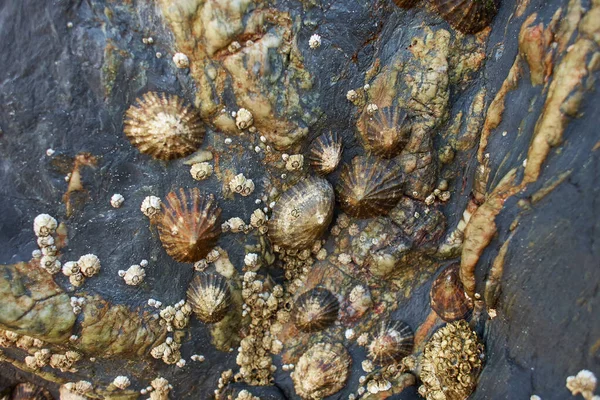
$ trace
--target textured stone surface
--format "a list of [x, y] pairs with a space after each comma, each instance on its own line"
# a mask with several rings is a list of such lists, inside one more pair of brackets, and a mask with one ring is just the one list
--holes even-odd
[[[99, 296], [129, 333], [127, 313], [153, 313], [146, 303], [150, 297], [171, 305], [182, 299], [194, 272], [189, 264], [176, 263], [163, 250], [157, 232], [138, 208], [148, 195], [162, 197], [177, 187], [195, 187], [222, 195], [223, 220], [241, 216], [246, 222], [258, 206], [253, 201], [273, 189], [279, 193], [304, 173], [284, 173], [280, 151], [268, 155], [258, 137], [264, 133], [267, 144], [291, 154], [305, 152], [311, 139], [332, 128], [344, 137], [344, 163], [364, 152], [359, 132], [367, 104], [409, 107], [415, 119], [411, 140], [398, 159], [407, 174], [406, 198], [385, 222], [396, 235], [376, 249], [399, 258], [389, 282], [372, 276], [359, 265], [329, 261], [317, 263], [306, 285], [324, 284], [342, 296], [358, 283], [368, 283], [380, 307], [356, 327], [357, 331], [371, 329], [377, 317], [391, 314], [417, 329], [429, 315], [429, 288], [436, 271], [456, 260], [435, 252], [436, 245], [458, 225], [467, 204], [480, 205], [513, 168], [516, 179], [504, 195], [479, 210], [494, 209], [493, 217], [481, 212], [470, 230], [483, 233], [469, 236], [462, 266], [474, 268], [474, 290], [484, 296], [498, 316], [489, 320], [485, 311], [475, 327], [486, 346], [486, 361], [473, 399], [527, 398], [535, 393], [545, 400], [569, 398], [564, 379], [585, 368], [600, 374], [599, 280], [600, 188], [597, 79], [598, 57], [598, 1], [535, 0], [503, 3], [490, 31], [474, 36], [459, 35], [425, 6], [402, 11], [390, 1], [283, 1], [272, 4], [255, 1], [56, 1], [42, 4], [28, 0], [0, 2], [0, 195], [0, 327], [59, 341], [81, 332], [83, 316], [69, 314], [69, 296]], [[213, 151], [214, 176], [201, 182], [194, 181], [185, 160], [162, 162], [140, 154], [122, 134], [122, 115], [136, 97], [150, 89], [180, 95], [199, 107], [209, 126], [201, 149]], [[116, 375], [130, 375], [136, 391], [160, 374], [173, 385], [172, 398], [210, 398], [223, 369], [236, 368], [237, 349], [230, 353], [214, 349], [209, 327], [192, 317], [180, 349], [188, 364], [180, 370], [144, 355], [145, 345], [122, 358], [123, 342], [107, 343], [112, 359], [82, 364], [76, 377], [107, 386]], [[75, 292], [61, 273], [45, 284], [43, 297], [56, 304], [34, 320], [17, 318], [29, 308], [43, 283], [20, 278], [37, 245], [31, 226], [38, 213], [49, 213], [66, 225], [68, 242], [61, 250], [62, 263], [92, 252], [102, 260], [102, 270]], [[219, 242], [236, 270], [242, 270], [246, 248], [259, 242], [253, 235], [223, 234]], [[264, 399], [296, 398], [289, 373], [281, 370], [282, 358], [274, 356], [276, 386], [250, 390]], [[346, 341], [354, 365], [346, 387], [331, 398], [344, 399], [358, 389], [365, 349]], [[57, 385], [2, 362], [0, 384], [5, 387], [27, 378], [57, 391]], [[223, 190], [228, 178], [240, 173], [257, 183], [255, 195], [243, 198]], [[485, 292], [485, 282], [502, 245], [508, 240], [499, 287], [494, 295]], [[413, 220], [414, 214], [424, 215], [424, 201], [442, 178], [450, 181], [448, 202], [436, 201], [427, 217]], [[128, 287], [116, 272], [148, 259], [144, 283]], [[252, 110], [259, 134], [238, 131], [230, 113], [244, 107]], [[73, 171], [75, 156], [87, 152], [97, 161], [79, 166], [82, 187], [65, 195], [74, 186], [63, 178]], [[310, 338], [299, 336], [281, 356], [286, 363], [304, 350]], [[326, 248], [351, 248], [346, 232], [328, 237]], [[190, 69], [178, 69], [170, 59], [178, 50], [190, 57]], [[476, 169], [488, 162], [489, 180], [483, 180], [483, 193], [477, 192]], [[314, 32], [322, 36], [322, 46], [312, 51], [307, 41]], [[126, 197], [122, 208], [111, 208], [110, 199], [115, 192]], [[419, 399], [414, 387], [390, 398]], [[330, 332], [342, 342], [345, 326], [334, 326]], [[94, 353], [105, 344], [85, 343], [79, 347]], [[345, 98], [351, 88], [360, 94], [355, 105]], [[232, 55], [227, 48], [234, 39], [243, 47]], [[190, 362], [191, 354], [204, 354], [205, 363]], [[47, 323], [62, 306], [67, 310], [52, 324]], [[165, 335], [152, 327], [148, 342]], [[282, 280], [277, 264], [265, 270]], [[327, 178], [336, 186], [340, 168]], [[358, 222], [362, 233], [370, 221]], [[152, 46], [141, 42], [152, 36]]]

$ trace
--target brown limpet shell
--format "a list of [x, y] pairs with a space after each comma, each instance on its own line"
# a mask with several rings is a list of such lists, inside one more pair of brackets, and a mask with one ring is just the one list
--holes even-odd
[[214, 323], [218, 322], [224, 318], [228, 311], [231, 303], [231, 293], [226, 279], [221, 275], [214, 273], [201, 273], [195, 277], [188, 287], [187, 294], [187, 299], [195, 315], [202, 321], [206, 323]]
[[393, 0], [393, 1], [398, 7], [402, 8], [406, 8], [406, 9], [414, 7], [419, 1], [420, 0]]
[[402, 196], [404, 178], [399, 166], [391, 160], [383, 160], [370, 156], [357, 156], [348, 164], [344, 165], [337, 188], [338, 199], [344, 212], [353, 217], [360, 218], [369, 218], [388, 214], [391, 209], [396, 205]]
[[213, 194], [201, 194], [197, 187], [186, 191], [180, 187], [179, 195], [175, 192], [170, 192], [162, 204], [162, 213], [159, 218], [158, 227], [159, 236], [164, 248], [169, 255], [177, 261], [190, 263], [198, 261], [204, 258], [216, 244], [221, 232], [221, 225], [219, 221], [221, 210], [217, 205]]
[[295, 324], [298, 329], [305, 332], [313, 332], [322, 330], [334, 323], [338, 316], [339, 308], [339, 302], [335, 295], [326, 289], [317, 287], [305, 292], [299, 296], [295, 303], [295, 308], [293, 314]]
[[382, 363], [393, 362], [399, 361], [403, 358], [411, 354], [414, 346], [414, 335], [413, 331], [409, 325], [402, 321], [395, 321], [392, 323], [387, 323], [383, 322], [380, 329], [371, 342], [368, 347], [369, 357], [375, 361]]
[[312, 246], [315, 240], [319, 239], [328, 227], [332, 219], [335, 199], [334, 190], [328, 181], [319, 177], [309, 177], [284, 192], [273, 208], [272, 216], [268, 223], [268, 235], [273, 243], [284, 248], [299, 250]]
[[138, 148], [140, 152], [161, 160], [169, 160], [184, 157], [196, 151], [204, 139], [205, 129], [198, 111], [194, 108], [186, 104], [185, 100], [175, 95], [153, 92], [147, 92], [125, 111], [124, 126], [124, 132], [132, 144]]
[[412, 125], [406, 111], [399, 107], [386, 107], [376, 111], [375, 115], [371, 116], [366, 113], [363, 115], [365, 128], [361, 131], [364, 144], [366, 149], [378, 156], [385, 158], [391, 158], [397, 156], [402, 151], [409, 141], [412, 129]]
[[450, 24], [455, 29], [466, 34], [473, 34], [482, 30], [490, 24], [498, 11], [500, 0], [432, 0], [433, 4], [440, 16]]
[[460, 264], [456, 263], [445, 268], [434, 281], [430, 291], [430, 301], [431, 307], [440, 318], [447, 322], [451, 322], [468, 318], [473, 310], [473, 301], [466, 293], [459, 276], [459, 272]]
[[315, 139], [311, 144], [308, 157], [310, 164], [315, 172], [320, 175], [326, 175], [334, 171], [340, 162], [343, 150], [343, 143], [338, 133], [326, 132]]

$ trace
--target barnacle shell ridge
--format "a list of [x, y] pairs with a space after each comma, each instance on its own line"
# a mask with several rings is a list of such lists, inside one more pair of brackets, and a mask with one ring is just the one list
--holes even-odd
[[317, 343], [307, 350], [299, 359], [294, 370], [291, 375], [296, 393], [303, 399], [321, 399], [337, 392], [343, 388], [349, 375], [352, 362], [351, 358], [344, 346], [338, 343], [334, 344], [324, 343]]
[[216, 204], [214, 195], [201, 194], [197, 187], [186, 191], [180, 187], [179, 194], [171, 192], [167, 195], [166, 202], [162, 204], [162, 214], [158, 225], [159, 237], [167, 253], [177, 261], [182, 262], [195, 262], [205, 257], [215, 245], [221, 232], [219, 220], [221, 210]]
[[325, 288], [313, 288], [299, 296], [295, 303], [294, 318], [295, 325], [301, 330], [307, 332], [312, 332], [324, 329], [335, 322], [338, 316], [339, 307], [339, 303], [335, 295]]
[[192, 310], [199, 319], [207, 323], [214, 323], [223, 319], [227, 312], [231, 303], [231, 294], [228, 283], [224, 277], [218, 274], [212, 273], [201, 273], [195, 277], [188, 287], [187, 294], [187, 298]]
[[272, 216], [268, 224], [268, 233], [274, 244], [290, 249], [303, 249], [308, 247], [324, 233], [332, 219], [334, 204], [334, 190], [328, 181], [319, 177], [310, 177], [284, 192], [273, 209]]
[[387, 214], [398, 202], [402, 195], [403, 175], [396, 163], [389, 160], [381, 160], [371, 156], [357, 156], [348, 164], [344, 165], [337, 189], [338, 199], [343, 210], [351, 216], [358, 218], [369, 218]]
[[124, 131], [131, 143], [143, 153], [162, 160], [169, 160], [186, 156], [197, 150], [204, 137], [205, 129], [199, 113], [193, 107], [186, 105], [184, 100], [176, 95], [152, 92], [147, 92], [125, 111]]

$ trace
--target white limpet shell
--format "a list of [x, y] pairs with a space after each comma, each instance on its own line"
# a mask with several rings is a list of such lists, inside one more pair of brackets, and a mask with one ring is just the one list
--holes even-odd
[[56, 229], [58, 225], [56, 219], [51, 216], [47, 214], [39, 214], [34, 220], [34, 231], [37, 236], [47, 236], [53, 233]]
[[143, 201], [140, 208], [143, 214], [150, 218], [156, 215], [160, 212], [161, 206], [161, 201], [159, 197], [153, 196], [147, 196]]

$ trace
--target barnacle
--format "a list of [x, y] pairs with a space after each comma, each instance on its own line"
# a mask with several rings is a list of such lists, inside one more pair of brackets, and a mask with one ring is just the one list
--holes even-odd
[[55, 231], [57, 227], [57, 223], [56, 219], [51, 216], [47, 214], [39, 214], [34, 220], [34, 231], [36, 236], [40, 237], [51, 235]]
[[144, 215], [150, 218], [153, 218], [160, 213], [161, 206], [162, 203], [159, 197], [153, 196], [146, 196], [142, 202], [140, 209]]
[[296, 154], [289, 156], [290, 157], [286, 160], [286, 164], [285, 166], [286, 170], [291, 171], [301, 170], [304, 162], [304, 158], [302, 154]]
[[290, 249], [303, 249], [308, 247], [324, 233], [332, 219], [334, 203], [334, 192], [329, 182], [324, 179], [316, 177], [310, 177], [285, 191], [273, 208], [272, 217], [269, 221], [269, 236], [274, 244]]
[[462, 319], [466, 319], [470, 314], [473, 308], [473, 303], [469, 296], [467, 296], [459, 277], [459, 270], [460, 264], [456, 263], [449, 266], [436, 278], [432, 285], [430, 292], [431, 307], [441, 319], [447, 322], [451, 322]]
[[301, 330], [307, 332], [319, 331], [334, 323], [338, 316], [339, 307], [339, 303], [336, 297], [329, 290], [322, 288], [314, 288], [300, 295], [295, 303], [295, 309], [293, 314], [295, 325]]
[[399, 107], [387, 107], [382, 109], [378, 109], [373, 116], [365, 115], [365, 128], [361, 131], [365, 146], [368, 150], [377, 155], [386, 158], [396, 157], [402, 151], [410, 139], [411, 131], [411, 124], [407, 116], [406, 111]]
[[197, 150], [203, 140], [205, 131], [200, 115], [193, 107], [187, 106], [182, 98], [171, 94], [149, 92], [137, 99], [136, 104], [129, 107], [125, 114], [124, 131], [129, 140], [143, 153], [162, 160], [169, 160], [186, 156]]
[[204, 258], [216, 243], [221, 232], [220, 225], [218, 221], [222, 210], [217, 207], [214, 195], [201, 194], [197, 187], [187, 191], [180, 188], [178, 196], [175, 192], [170, 192], [167, 197], [158, 226], [160, 239], [167, 253], [176, 260], [180, 262], [194, 262]]
[[112, 384], [119, 389], [123, 390], [127, 388], [130, 384], [130, 379], [126, 376], [118, 376], [113, 380]]
[[341, 159], [343, 148], [342, 141], [337, 133], [328, 132], [321, 135], [312, 142], [309, 152], [308, 158], [311, 166], [319, 175], [326, 175], [334, 171], [337, 167]]
[[433, 0], [433, 3], [439, 14], [454, 28], [463, 33], [470, 34], [476, 33], [480, 31], [490, 24], [498, 10], [499, 0]]
[[126, 284], [134, 286], [140, 284], [144, 280], [145, 276], [145, 269], [138, 265], [133, 265], [125, 271], [119, 271], [119, 275], [122, 276]]
[[228, 310], [231, 303], [231, 295], [228, 283], [225, 278], [217, 274], [211, 274], [201, 273], [194, 278], [187, 291], [187, 297], [192, 310], [201, 321], [208, 323], [214, 323], [220, 321], [224, 317]]
[[237, 111], [236, 116], [236, 126], [241, 130], [248, 128], [253, 124], [253, 117], [252, 113], [248, 110], [244, 108], [241, 108]]
[[359, 218], [368, 218], [387, 214], [398, 202], [402, 195], [403, 176], [397, 164], [392, 161], [382, 160], [367, 156], [357, 156], [348, 164], [344, 165], [337, 190], [339, 202], [343, 210], [351, 216]]
[[370, 358], [381, 363], [399, 361], [411, 353], [414, 345], [414, 335], [412, 330], [409, 325], [402, 321], [395, 321], [391, 323], [382, 322], [380, 329], [369, 345], [368, 349]]
[[423, 384], [419, 388], [419, 393], [428, 400], [456, 400], [468, 398], [475, 388], [477, 379], [482, 368], [482, 363], [484, 347], [479, 341], [476, 333], [472, 331], [465, 320], [459, 320], [440, 328], [431, 338], [426, 345], [422, 356], [420, 377]]
[[190, 170], [191, 176], [192, 174], [193, 179], [200, 181], [206, 179], [211, 176], [213, 172], [213, 168], [211, 164], [207, 162], [203, 162], [199, 163], [196, 163], [191, 166]]
[[303, 399], [307, 400], [320, 399], [331, 395], [337, 392], [343, 388], [349, 375], [352, 362], [351, 358], [344, 346], [338, 343], [334, 344], [324, 343], [317, 343], [307, 350], [299, 359], [294, 370], [291, 375], [296, 393]]
[[91, 277], [99, 272], [101, 266], [99, 258], [93, 254], [87, 254], [82, 256], [81, 256], [77, 262], [78, 265], [82, 274], [87, 277]]
[[175, 65], [180, 69], [189, 68], [190, 63], [189, 58], [184, 54], [179, 52], [174, 54], [173, 58], [172, 58]]

